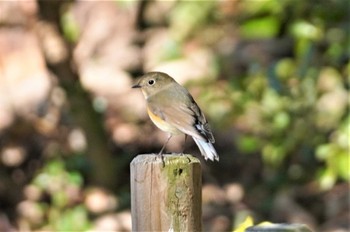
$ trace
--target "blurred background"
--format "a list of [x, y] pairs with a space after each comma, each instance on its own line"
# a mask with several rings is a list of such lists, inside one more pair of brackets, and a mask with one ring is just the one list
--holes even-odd
[[26, 1], [0, 1], [0, 231], [31, 231], [35, 230], [58, 231], [131, 231], [129, 162], [138, 154], [159, 151], [167, 136], [153, 125], [146, 114], [145, 103], [141, 92], [130, 88], [136, 78], [148, 71], [164, 71], [188, 88], [208, 118], [216, 139], [215, 146], [220, 156], [220, 163], [205, 162], [192, 140], [188, 139], [184, 146], [184, 136], [175, 136], [166, 148], [170, 152], [181, 152], [185, 145], [185, 151], [201, 159], [203, 174], [203, 231], [231, 231], [250, 215], [256, 224], [262, 221], [296, 223], [304, 223], [316, 231], [349, 231], [349, 164], [349, 132], [350, 128], [349, 99], [350, 75], [349, 4], [348, 0], [308, 1], [301, 0], [171, 1]]

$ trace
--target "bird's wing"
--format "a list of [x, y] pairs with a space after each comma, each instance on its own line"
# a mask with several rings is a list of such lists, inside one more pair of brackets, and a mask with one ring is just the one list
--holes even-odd
[[181, 103], [177, 102], [177, 104], [167, 102], [167, 104], [153, 104], [153, 107], [149, 106], [154, 114], [161, 118], [167, 122], [173, 125], [177, 128], [184, 133], [202, 140], [212, 143], [216, 142], [215, 141], [209, 126], [202, 112], [196, 103], [190, 95], [191, 102], [189, 106], [182, 102]]

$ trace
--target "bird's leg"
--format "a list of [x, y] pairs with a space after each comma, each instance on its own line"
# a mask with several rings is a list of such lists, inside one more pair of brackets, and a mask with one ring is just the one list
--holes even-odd
[[172, 133], [171, 135], [170, 133], [166, 141], [158, 154], [161, 158], [163, 164], [163, 168], [165, 166], [163, 154], [163, 150], [164, 150], [167, 144], [171, 138], [172, 137]]
[[187, 137], [189, 135], [185, 134], [184, 145], [183, 146], [182, 155], [184, 155], [184, 152], [186, 147], [186, 143]]
[[171, 138], [172, 136], [170, 133], [166, 141], [160, 151], [158, 155], [162, 155], [163, 154], [163, 150], [164, 150], [167, 144]]
[[[186, 141], [188, 136], [186, 133], [185, 136], [183, 148], [181, 155], [182, 155], [183, 157], [184, 153], [186, 146]], [[191, 162], [190, 158], [188, 157], [187, 157], [189, 162]]]

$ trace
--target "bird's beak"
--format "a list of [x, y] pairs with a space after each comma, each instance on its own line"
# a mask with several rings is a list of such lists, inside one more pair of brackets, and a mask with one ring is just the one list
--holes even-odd
[[141, 81], [143, 76], [138, 76], [140, 77], [137, 77], [135, 81], [137, 83], [133, 85], [132, 88], [142, 88]]
[[139, 83], [134, 85], [133, 84], [132, 88], [141, 88], [141, 85]]

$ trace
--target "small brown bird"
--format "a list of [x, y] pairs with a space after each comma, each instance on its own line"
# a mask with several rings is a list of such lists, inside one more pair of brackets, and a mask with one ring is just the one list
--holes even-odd
[[161, 155], [166, 145], [172, 136], [180, 134], [190, 135], [194, 140], [205, 159], [215, 160], [219, 161], [219, 157], [213, 145], [215, 141], [209, 125], [204, 115], [188, 91], [171, 77], [165, 73], [159, 72], [149, 72], [140, 78], [140, 80], [131, 88], [141, 88], [143, 94], [146, 100], [148, 115], [155, 125], [162, 130], [169, 133], [168, 139], [163, 146], [159, 154]]

